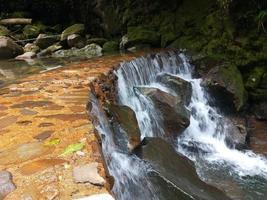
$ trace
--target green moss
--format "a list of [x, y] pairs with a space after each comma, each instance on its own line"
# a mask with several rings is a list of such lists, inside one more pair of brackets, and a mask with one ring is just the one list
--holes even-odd
[[247, 93], [244, 86], [242, 76], [240, 72], [236, 66], [234, 65], [226, 65], [228, 66], [221, 67], [218, 73], [219, 74], [221, 74], [223, 81], [226, 87], [230, 92], [234, 94], [234, 100], [235, 106], [238, 111], [244, 106], [247, 100]]
[[246, 89], [251, 90], [256, 89], [259, 85], [263, 76], [265, 71], [263, 67], [257, 67], [253, 69], [250, 73], [247, 80], [245, 85]]
[[62, 41], [66, 40], [69, 35], [76, 34], [84, 34], [85, 28], [84, 24], [75, 24], [67, 28], [62, 32], [61, 37], [61, 41]]
[[103, 51], [106, 52], [113, 52], [118, 50], [119, 49], [119, 45], [118, 42], [114, 41], [110, 41], [106, 42], [103, 46]]
[[141, 26], [137, 26], [139, 27], [129, 27], [127, 32], [128, 40], [127, 45], [126, 43], [126, 48], [134, 46], [138, 44], [149, 44], [156, 47], [160, 45], [160, 36], [156, 31], [152, 30], [149, 28]]
[[0, 25], [0, 36], [7, 36], [10, 32], [6, 27]]
[[24, 34], [25, 38], [30, 38], [28, 39], [32, 38], [35, 38], [40, 34], [41, 30], [39, 26], [33, 25], [26, 25], [23, 29], [23, 36]]
[[252, 99], [256, 101], [267, 101], [267, 90], [265, 89], [258, 89], [251, 91], [249, 94]]

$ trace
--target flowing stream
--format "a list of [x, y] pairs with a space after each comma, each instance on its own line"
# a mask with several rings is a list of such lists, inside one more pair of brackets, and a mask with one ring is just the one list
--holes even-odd
[[[225, 139], [228, 123], [224, 120], [224, 116], [220, 114], [216, 108], [209, 106], [208, 95], [201, 86], [202, 80], [193, 77], [193, 72], [194, 68], [184, 54], [173, 51], [157, 54], [146, 58], [142, 57], [130, 62], [122, 63], [119, 68], [114, 72], [118, 78], [118, 83], [117, 87], [118, 91], [118, 103], [128, 106], [135, 111], [142, 137], [159, 137], [164, 138], [164, 129], [162, 126], [162, 118], [156, 111], [154, 106], [150, 99], [141, 94], [136, 91], [136, 86], [149, 87], [157, 88], [163, 91], [171, 93], [174, 92], [169, 88], [167, 88], [156, 81], [156, 77], [164, 72], [181, 78], [191, 83], [192, 87], [192, 96], [190, 105], [186, 108], [191, 112], [190, 122], [190, 126], [178, 137], [174, 139], [171, 143], [178, 153], [186, 156], [195, 163], [196, 170], [200, 178], [207, 183], [225, 191], [230, 198], [235, 199], [264, 199], [267, 194], [267, 162], [265, 158], [250, 151], [239, 151], [226, 145]], [[113, 193], [118, 200], [143, 199], [165, 199], [161, 194], [161, 186], [152, 182], [149, 175], [153, 170], [149, 163], [126, 151], [121, 147], [120, 143], [116, 142], [112, 134], [110, 123], [103, 110], [99, 105], [96, 98], [92, 97], [93, 107], [91, 113], [94, 118], [94, 123], [103, 141], [103, 150], [110, 174], [115, 177], [115, 184], [113, 188]], [[193, 146], [199, 150], [196, 152], [189, 149]], [[180, 199], [173, 197], [172, 199]]]

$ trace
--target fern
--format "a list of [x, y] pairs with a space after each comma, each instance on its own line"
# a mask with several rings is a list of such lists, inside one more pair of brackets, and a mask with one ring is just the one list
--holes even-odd
[[260, 30], [261, 27], [265, 33], [266, 32], [264, 24], [267, 20], [267, 10], [263, 10], [261, 11], [260, 11], [256, 18], [256, 19], [258, 22], [258, 29]]

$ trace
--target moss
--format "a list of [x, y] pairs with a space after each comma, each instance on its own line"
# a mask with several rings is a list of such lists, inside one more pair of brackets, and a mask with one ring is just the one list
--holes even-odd
[[62, 41], [66, 40], [69, 35], [76, 34], [84, 34], [85, 28], [84, 24], [75, 24], [67, 28], [62, 32], [61, 37], [61, 41]]
[[0, 25], [0, 36], [7, 36], [10, 32], [6, 27]]
[[39, 26], [33, 25], [26, 25], [23, 29], [23, 36], [24, 34], [25, 38], [31, 39], [29, 38], [35, 38], [40, 34], [41, 30]]
[[244, 86], [242, 77], [240, 72], [236, 66], [234, 65], [226, 65], [228, 66], [221, 67], [218, 73], [221, 74], [223, 81], [226, 87], [230, 92], [234, 94], [234, 100], [235, 106], [238, 111], [246, 104], [247, 98], [247, 91], [246, 91]]
[[113, 52], [118, 50], [119, 49], [119, 45], [118, 42], [114, 41], [110, 41], [106, 42], [103, 46], [103, 51], [106, 52]]
[[160, 42], [160, 35], [155, 31], [147, 27], [141, 26], [137, 26], [139, 27], [129, 27], [127, 32], [128, 40], [127, 45], [126, 43], [126, 48], [134, 46], [138, 44], [150, 44], [150, 45], [155, 47], [159, 46]]
[[182, 36], [174, 41], [169, 47], [174, 48], [184, 48], [196, 51], [201, 51], [203, 46], [206, 44], [206, 41], [201, 38], [193, 38], [190, 36]]
[[259, 85], [263, 76], [265, 71], [264, 68], [260, 67], [257, 67], [253, 69], [250, 73], [247, 80], [246, 79], [246, 83], [245, 85], [246, 89], [251, 90], [256, 89]]
[[108, 42], [108, 40], [104, 38], [91, 38], [87, 40], [87, 43], [88, 45], [94, 43], [99, 45], [102, 46], [107, 42]]

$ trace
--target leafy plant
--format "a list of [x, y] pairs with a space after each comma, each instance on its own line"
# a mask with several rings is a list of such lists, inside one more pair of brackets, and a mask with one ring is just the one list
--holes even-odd
[[260, 31], [261, 27], [264, 32], [266, 32], [266, 30], [264, 24], [267, 20], [267, 10], [261, 10], [257, 16], [256, 19], [258, 22], [258, 28]]
[[228, 11], [230, 5], [233, 0], [217, 0], [220, 6], [223, 10]]

